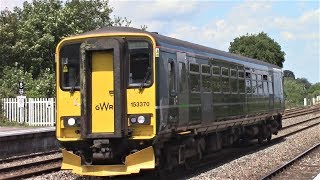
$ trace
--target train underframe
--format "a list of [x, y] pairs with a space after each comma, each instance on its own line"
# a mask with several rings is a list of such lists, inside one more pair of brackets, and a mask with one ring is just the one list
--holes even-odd
[[127, 138], [115, 139], [94, 139], [78, 142], [66, 142], [61, 144], [67, 149], [63, 151], [63, 162], [62, 169], [72, 169], [76, 174], [95, 176], [107, 176], [122, 175], [134, 173], [138, 173], [143, 169], [151, 169], [158, 168], [162, 170], [170, 170], [180, 165], [184, 165], [195, 159], [199, 160], [207, 154], [216, 152], [235, 143], [239, 143], [250, 140], [257, 139], [260, 144], [265, 140], [271, 140], [272, 134], [277, 134], [278, 130], [282, 128], [282, 118], [280, 114], [273, 116], [268, 117], [264, 120], [246, 126], [240, 125], [233, 126], [219, 131], [211, 132], [200, 132], [188, 131], [188, 133], [174, 133], [158, 135], [153, 140], [131, 140]]

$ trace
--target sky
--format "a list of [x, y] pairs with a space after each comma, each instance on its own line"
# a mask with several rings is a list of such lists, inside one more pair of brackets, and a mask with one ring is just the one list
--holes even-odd
[[[231, 42], [237, 37], [247, 34], [256, 34], [262, 31], [266, 33], [279, 44], [286, 54], [283, 70], [292, 70], [297, 78], [306, 78], [312, 83], [320, 82], [320, 1], [316, 0], [298, 1], [244, 1], [236, 0], [232, 1], [200, 0], [196, 1], [186, 0], [109, 0], [110, 6], [114, 8], [112, 16], [126, 17], [132, 21], [131, 26], [139, 28], [143, 25], [148, 26], [147, 30], [153, 32], [203, 45], [224, 51], [228, 51]], [[2, 10], [7, 6], [10, 10], [15, 6], [22, 6], [24, 0], [0, 0], [0, 9]]]

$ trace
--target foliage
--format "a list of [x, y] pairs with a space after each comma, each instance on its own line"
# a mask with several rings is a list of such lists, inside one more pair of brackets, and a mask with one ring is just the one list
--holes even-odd
[[293, 72], [289, 70], [284, 70], [283, 73], [284, 73], [284, 77], [286, 77], [290, 78], [295, 79], [295, 76]]
[[309, 89], [311, 87], [311, 83], [305, 78], [297, 78], [296, 81], [302, 83], [303, 84], [305, 89]]
[[320, 96], [320, 82], [318, 82], [318, 83], [311, 85], [309, 89], [308, 90], [308, 94], [312, 97]]
[[20, 67], [5, 67], [3, 71], [3, 75], [0, 79], [0, 84], [3, 84], [0, 88], [0, 97], [16, 97], [18, 94], [18, 82], [22, 81], [23, 83], [24, 81], [24, 91], [26, 96], [29, 97], [33, 97], [37, 98], [44, 97], [51, 97], [55, 94], [53, 83], [54, 85], [55, 80], [54, 78], [54, 74], [50, 73], [50, 69], [46, 69], [37, 79], [33, 79], [31, 73], [25, 71]]
[[307, 91], [304, 87], [303, 83], [297, 81], [291, 78], [284, 78], [284, 92], [285, 102], [286, 108], [289, 108], [303, 105], [303, 100], [306, 96], [307, 95]]
[[285, 53], [281, 50], [281, 46], [275, 41], [269, 37], [266, 33], [262, 32], [258, 34], [250, 34], [252, 35], [246, 34], [246, 35], [235, 38], [233, 42], [230, 43], [229, 52], [242, 55], [248, 57], [257, 59], [273, 64], [283, 67], [283, 63], [285, 60], [284, 55], [285, 57]]
[[37, 97], [41, 95], [44, 97], [52, 96], [54, 93], [53, 75], [55, 71], [55, 65], [54, 61], [55, 55], [55, 48], [58, 42], [64, 37], [81, 33], [102, 27], [115, 25], [120, 26], [129, 26], [131, 22], [125, 18], [118, 17], [110, 18], [110, 14], [114, 11], [109, 7], [108, 0], [71, 0], [64, 1], [56, 0], [34, 0], [30, 3], [25, 1], [22, 8], [15, 7], [13, 11], [6, 9], [0, 12], [0, 84], [4, 83], [0, 90], [0, 95], [8, 97], [16, 96], [16, 84], [21, 77], [25, 82], [27, 95], [31, 97]]

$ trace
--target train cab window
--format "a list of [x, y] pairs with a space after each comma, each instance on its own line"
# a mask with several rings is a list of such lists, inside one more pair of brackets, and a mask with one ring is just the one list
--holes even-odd
[[220, 67], [218, 66], [213, 66], [212, 69], [212, 74], [215, 75], [220, 75]]
[[129, 86], [133, 87], [137, 87], [150, 86], [151, 84], [151, 78], [152, 70], [151, 61], [152, 57], [151, 52], [151, 45], [148, 41], [143, 41], [133, 40], [128, 42], [129, 54]]
[[60, 83], [61, 89], [66, 90], [78, 90], [80, 89], [79, 85], [80, 81], [80, 43], [76, 43], [78, 44], [71, 44], [63, 46], [60, 51], [60, 73], [61, 71], [60, 78]]

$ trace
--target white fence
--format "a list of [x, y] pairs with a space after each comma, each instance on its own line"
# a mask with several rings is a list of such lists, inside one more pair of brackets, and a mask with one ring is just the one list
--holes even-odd
[[2, 109], [5, 117], [11, 121], [14, 121], [20, 123], [25, 123], [31, 126], [54, 126], [55, 120], [55, 99], [53, 98], [24, 98], [20, 99], [16, 98], [3, 98], [1, 101], [2, 105]]

